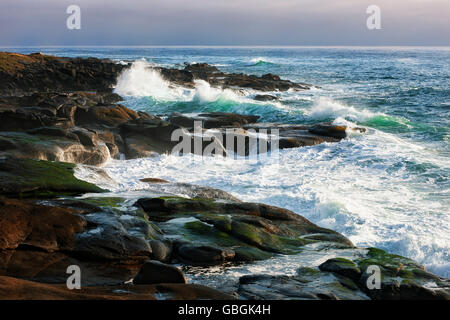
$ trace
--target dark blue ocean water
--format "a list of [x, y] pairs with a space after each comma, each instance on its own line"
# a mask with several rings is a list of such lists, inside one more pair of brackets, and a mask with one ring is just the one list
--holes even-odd
[[[118, 192], [139, 188], [139, 177], [156, 176], [177, 181], [192, 182], [224, 189], [245, 200], [262, 202], [287, 207], [321, 225], [342, 232], [358, 245], [380, 247], [418, 260], [434, 272], [448, 276], [450, 271], [450, 145], [450, 48], [213, 48], [110, 47], [54, 48], [6, 48], [2, 50], [29, 53], [38, 51], [59, 56], [73, 56], [109, 58], [119, 62], [137, 61], [131, 70], [120, 79], [116, 91], [126, 97], [124, 104], [132, 108], [158, 114], [173, 112], [194, 113], [208, 111], [224, 111], [261, 115], [261, 122], [310, 123], [320, 121], [331, 121], [367, 127], [369, 133], [350, 137], [340, 143], [281, 151], [281, 169], [273, 170], [273, 163], [250, 164], [212, 159], [192, 167], [185, 161], [164, 156], [159, 158], [112, 162], [106, 166], [112, 176], [121, 183]], [[251, 98], [258, 92], [248, 91], [235, 92], [213, 88], [199, 81], [195, 90], [173, 87], [163, 82], [158, 74], [149, 71], [146, 67], [152, 64], [183, 68], [185, 62], [207, 62], [225, 71], [261, 75], [267, 73], [273, 73], [289, 80], [314, 84], [321, 88], [303, 92], [271, 93], [280, 97], [280, 101], [273, 103], [256, 102]]]

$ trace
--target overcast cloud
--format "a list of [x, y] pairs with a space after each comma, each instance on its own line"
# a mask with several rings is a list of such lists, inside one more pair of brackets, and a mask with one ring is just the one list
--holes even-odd
[[[450, 45], [450, 0], [268, 0], [126, 0], [70, 0], [0, 0], [0, 46], [51, 45], [446, 45]], [[66, 25], [66, 7], [72, 3], [81, 6], [81, 30], [67, 30]], [[366, 26], [366, 8], [373, 3], [381, 8], [381, 30], [368, 30]]]

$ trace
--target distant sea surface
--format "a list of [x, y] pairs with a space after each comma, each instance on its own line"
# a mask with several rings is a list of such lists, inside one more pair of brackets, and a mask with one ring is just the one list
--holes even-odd
[[[311, 147], [280, 150], [280, 166], [269, 160], [256, 163], [240, 160], [210, 158], [194, 164], [182, 157], [164, 155], [154, 158], [110, 162], [104, 167], [119, 184], [114, 191], [119, 193], [146, 187], [139, 179], [145, 177], [154, 177], [215, 187], [228, 191], [242, 200], [260, 202], [290, 209], [321, 226], [333, 229], [347, 236], [358, 246], [375, 246], [413, 259], [423, 264], [431, 271], [443, 276], [450, 276], [450, 58], [450, 48], [295, 48], [151, 47], [48, 47], [38, 48], [4, 48], [0, 50], [27, 53], [40, 51], [51, 55], [109, 58], [121, 63], [135, 61], [133, 68], [119, 79], [116, 91], [126, 98], [124, 104], [133, 109], [158, 114], [174, 112], [191, 113], [218, 111], [260, 115], [264, 122], [309, 123], [324, 121], [367, 127], [369, 133], [351, 136], [339, 143], [323, 144]], [[239, 92], [212, 88], [200, 81], [194, 89], [172, 87], [161, 79], [160, 75], [147, 69], [149, 64], [183, 68], [185, 62], [207, 62], [224, 71], [259, 75], [271, 73], [289, 80], [314, 84], [321, 88], [300, 92], [273, 92], [281, 99], [276, 102], [256, 102], [251, 98], [258, 93], [250, 90]]]

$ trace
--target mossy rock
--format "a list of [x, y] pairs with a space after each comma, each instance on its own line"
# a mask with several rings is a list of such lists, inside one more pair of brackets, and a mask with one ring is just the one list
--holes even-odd
[[[448, 284], [444, 284], [440, 278], [424, 270], [423, 266], [410, 259], [398, 255], [390, 254], [380, 249], [374, 248], [369, 248], [366, 257], [356, 260], [359, 267], [363, 272], [360, 281], [360, 285], [372, 299], [450, 299], [450, 293], [448, 289]], [[380, 288], [368, 290], [367, 282], [372, 274], [367, 274], [367, 268], [372, 265], [380, 268]], [[436, 288], [430, 288], [431, 283], [436, 283]]]
[[267, 252], [259, 249], [255, 247], [245, 246], [241, 247], [237, 247], [233, 248], [235, 252], [235, 261], [245, 261], [247, 262], [261, 260], [266, 260], [271, 258], [275, 255], [273, 253]]
[[383, 250], [376, 248], [369, 248], [366, 257], [356, 261], [359, 267], [363, 272], [371, 265], [375, 265], [379, 266], [382, 272], [382, 277], [392, 277], [413, 278], [417, 275], [430, 279], [434, 279], [438, 278], [424, 270], [423, 266], [412, 260], [395, 254], [390, 254]]
[[343, 258], [334, 258], [328, 260], [320, 265], [319, 269], [323, 271], [327, 271], [335, 273], [351, 279], [356, 281], [360, 281], [359, 280], [361, 276], [361, 271], [357, 265], [353, 261]]
[[177, 216], [185, 214], [191, 214], [196, 211], [200, 212], [214, 210], [214, 201], [212, 200], [200, 198], [189, 199], [181, 197], [171, 196], [166, 197], [148, 198], [139, 199], [136, 203], [136, 205], [148, 213], [149, 217], [155, 220], [162, 221], [166, 221]]
[[220, 248], [233, 250], [235, 254], [233, 261], [237, 262], [244, 261], [252, 261], [268, 259], [273, 256], [273, 253], [261, 250], [261, 249], [254, 247], [243, 241], [227, 233], [220, 230], [209, 224], [196, 219], [195, 221], [190, 221], [183, 224], [171, 223], [170, 221], [164, 224], [163, 228], [166, 233], [176, 234], [182, 237], [182, 241], [187, 241], [187, 243], [195, 243], [196, 245], [215, 246]]
[[212, 222], [217, 229], [227, 233], [249, 245], [254, 246], [262, 250], [273, 253], [294, 254], [300, 252], [301, 246], [314, 241], [310, 241], [298, 238], [290, 238], [270, 233], [259, 227], [232, 219], [216, 219]]
[[320, 274], [320, 271], [314, 268], [308, 267], [301, 267], [297, 270], [297, 274], [301, 276], [316, 276]]
[[246, 244], [231, 236], [227, 233], [219, 230], [212, 226], [200, 221], [192, 221], [184, 224], [184, 228], [183, 232], [185, 235], [186, 239], [195, 242], [200, 242], [212, 245], [216, 245], [222, 247], [231, 247]]
[[101, 208], [121, 208], [125, 199], [120, 197], [89, 197], [91, 198], [87, 198], [79, 199], [79, 200], [86, 203], [97, 206]]
[[77, 179], [74, 175], [75, 164], [60, 162], [56, 162], [27, 159], [17, 159], [9, 158], [0, 161], [0, 194], [21, 197], [52, 197], [62, 195], [70, 195], [88, 193], [98, 193], [106, 191], [93, 184]]

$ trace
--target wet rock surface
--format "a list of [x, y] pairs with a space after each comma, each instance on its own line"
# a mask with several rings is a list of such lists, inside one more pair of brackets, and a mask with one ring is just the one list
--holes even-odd
[[95, 58], [64, 58], [45, 55], [38, 53], [27, 55], [14, 53], [0, 52], [0, 93], [10, 95], [19, 95], [27, 92], [40, 91], [74, 91], [78, 90], [91, 91], [105, 91], [110, 90], [115, 83], [118, 75], [125, 67], [108, 60], [102, 60]]
[[170, 283], [188, 283], [183, 273], [177, 267], [170, 265], [165, 264], [158, 261], [146, 261], [142, 266], [139, 272], [133, 280], [133, 284], [147, 284]]
[[0, 193], [4, 195], [9, 195], [17, 197], [38, 196], [49, 196], [65, 194], [78, 194], [90, 192], [100, 192], [105, 191], [94, 185], [78, 179], [73, 176], [75, 164], [69, 163], [42, 161], [30, 159], [17, 159], [9, 157], [5, 159], [0, 159]]
[[68, 290], [65, 284], [61, 285], [47, 284], [29, 281], [10, 277], [0, 276], [0, 296], [3, 299], [18, 300], [119, 300], [192, 300], [196, 299], [203, 300], [233, 300], [235, 297], [223, 293], [217, 290], [200, 285], [194, 284], [179, 284], [133, 285], [101, 286], [83, 287], [79, 290]]
[[[157, 116], [134, 111], [120, 104], [122, 98], [111, 91], [117, 77], [127, 66], [116, 64], [108, 60], [52, 57], [38, 54], [27, 55], [0, 53], [0, 60], [0, 119], [0, 155], [26, 159], [30, 158], [54, 161], [62, 161], [102, 166], [110, 157], [128, 159], [152, 156], [163, 153], [171, 153], [180, 141], [194, 142], [199, 133], [194, 129], [200, 125], [201, 146], [197, 149], [192, 142], [181, 152], [202, 154], [213, 149], [215, 154], [247, 156], [257, 143], [254, 137], [261, 133], [258, 139], [267, 139], [264, 130], [280, 130], [280, 135], [275, 142], [267, 141], [267, 151], [276, 148], [290, 148], [313, 145], [324, 142], [336, 142], [346, 137], [346, 127], [327, 124], [308, 126], [257, 123], [259, 116], [218, 112], [202, 113], [194, 116], [175, 113], [167, 116], [165, 121]], [[184, 70], [159, 68], [163, 76], [173, 83], [191, 87], [196, 79], [207, 81], [212, 85], [224, 88], [251, 88], [263, 91], [286, 90], [291, 89], [300, 90], [309, 89], [309, 85], [297, 84], [270, 74], [259, 77], [240, 74], [226, 74], [207, 64], [186, 65]], [[256, 95], [255, 100], [276, 100], [274, 95]], [[232, 140], [243, 140], [244, 147], [240, 148]], [[365, 130], [357, 127], [358, 132]]]
[[[201, 154], [211, 150], [211, 142], [217, 152], [227, 156], [249, 155], [256, 137], [270, 144], [265, 152], [280, 148], [292, 148], [339, 141], [354, 133], [365, 133], [365, 128], [351, 128], [330, 123], [302, 124], [261, 123], [258, 116], [216, 112], [185, 115], [177, 113], [161, 116], [131, 110], [120, 103], [121, 97], [111, 92], [118, 76], [127, 67], [108, 60], [54, 57], [38, 54], [26, 55], [0, 52], [0, 299], [231, 299], [235, 297], [248, 299], [450, 299], [450, 280], [434, 276], [414, 261], [373, 248], [356, 248], [346, 236], [314, 224], [300, 215], [302, 208], [292, 211], [264, 204], [243, 202], [222, 190], [152, 177], [142, 178], [142, 183], [148, 183], [147, 194], [118, 196], [74, 177], [75, 164], [83, 164], [90, 175], [112, 184], [113, 180], [101, 168], [89, 167], [104, 164], [109, 158], [124, 159], [148, 157], [171, 152], [181, 139], [193, 142], [200, 134], [210, 139], [201, 141], [199, 151], [192, 145], [183, 152]], [[208, 64], [190, 64], [181, 69], [155, 68], [173, 85], [193, 87], [198, 80], [206, 81], [213, 86], [232, 89], [247, 88], [262, 91], [308, 90], [312, 85], [290, 82], [272, 74], [259, 76], [225, 73]], [[268, 262], [285, 257], [303, 257], [295, 275], [271, 274], [248, 274], [228, 281], [227, 294], [196, 284], [186, 284], [191, 272], [202, 268], [206, 284], [225, 291], [222, 286], [208, 282], [208, 269], [226, 271], [230, 268]], [[66, 290], [68, 265], [78, 265], [82, 270], [82, 290], [77, 292]], [[372, 266], [378, 266], [381, 275], [378, 289], [370, 288]], [[260, 93], [253, 98], [260, 101], [276, 101], [276, 95]], [[244, 140], [244, 148], [240, 149], [227, 138]], [[174, 131], [179, 133], [178, 140], [171, 137]]]
[[165, 79], [173, 83], [187, 87], [191, 87], [194, 86], [194, 80], [198, 79], [203, 80], [209, 83], [213, 86], [225, 88], [249, 88], [261, 91], [286, 91], [290, 89], [295, 90], [307, 90], [314, 86], [309, 84], [292, 82], [288, 80], [282, 80], [279, 76], [271, 74], [267, 74], [260, 76], [232, 73], [234, 74], [225, 73], [219, 70], [217, 67], [209, 65], [205, 63], [196, 63], [194, 64], [187, 64], [184, 69], [171, 69], [159, 67], [155, 68], [160, 72]]

